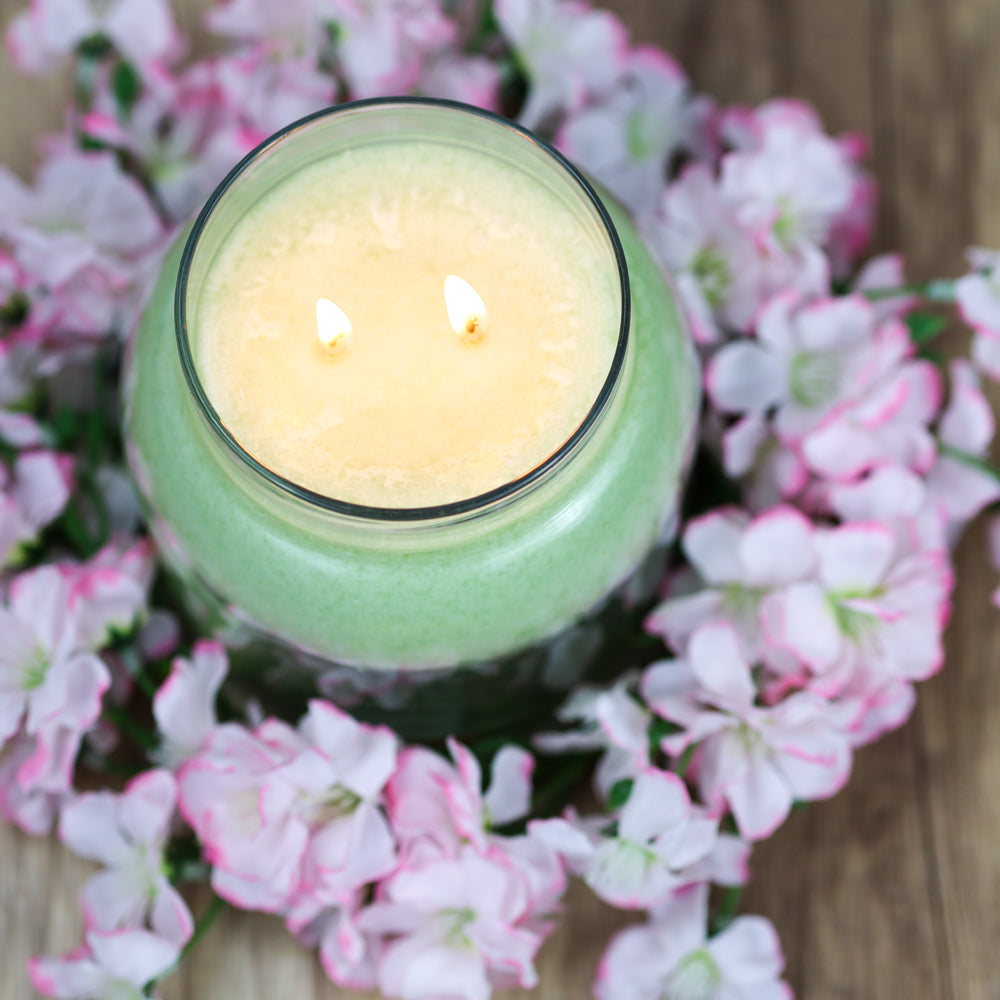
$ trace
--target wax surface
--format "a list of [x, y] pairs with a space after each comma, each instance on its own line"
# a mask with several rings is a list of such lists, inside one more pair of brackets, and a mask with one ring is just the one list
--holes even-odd
[[[586, 417], [608, 373], [618, 335], [620, 296], [611, 252], [553, 194], [525, 173], [470, 149], [409, 140], [351, 150], [299, 171], [252, 205], [222, 245], [189, 312], [196, 365], [210, 400], [231, 433], [260, 462], [294, 482], [336, 499], [382, 507], [421, 507], [474, 497], [524, 475], [558, 449]], [[443, 295], [447, 275], [456, 274], [474, 286], [487, 307], [485, 334], [472, 344], [452, 330]], [[350, 346], [331, 357], [317, 337], [316, 302], [321, 296], [337, 303], [353, 324]]]

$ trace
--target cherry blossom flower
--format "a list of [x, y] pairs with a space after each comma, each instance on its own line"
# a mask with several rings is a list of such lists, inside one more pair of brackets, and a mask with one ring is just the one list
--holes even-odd
[[733, 627], [747, 656], [756, 660], [761, 650], [759, 615], [760, 601], [769, 591], [812, 576], [817, 562], [812, 548], [813, 524], [795, 508], [778, 506], [754, 519], [737, 508], [721, 508], [689, 522], [682, 538], [682, 550], [706, 587], [691, 594], [667, 599], [651, 612], [644, 623], [647, 630], [664, 637], [675, 650], [682, 651], [697, 628], [709, 622], [726, 621]]
[[970, 362], [955, 358], [949, 366], [951, 376], [949, 402], [938, 423], [938, 436], [940, 443], [956, 451], [954, 456], [947, 451], [941, 452], [927, 477], [927, 487], [930, 499], [941, 504], [956, 529], [972, 519], [983, 509], [1000, 498], [1000, 477], [976, 463], [975, 459], [984, 459], [995, 434], [995, 421], [991, 407], [980, 389], [978, 375]]
[[528, 97], [519, 118], [528, 128], [537, 129], [555, 116], [579, 110], [592, 97], [608, 91], [621, 77], [628, 57], [627, 33], [620, 21], [610, 13], [593, 9], [577, 0], [496, 0], [494, 11], [500, 29], [514, 49], [516, 57], [529, 82]]
[[977, 369], [994, 381], [1000, 381], [1000, 338], [989, 336], [976, 332], [973, 338], [971, 350], [971, 358]]
[[388, 730], [364, 726], [327, 703], [313, 702], [297, 730], [270, 718], [251, 732], [235, 724], [219, 725], [208, 737], [202, 750], [183, 765], [178, 775], [180, 811], [198, 835], [214, 868], [212, 881], [217, 893], [244, 908], [284, 912], [300, 892], [322, 893], [335, 899], [390, 871], [395, 865], [393, 837], [377, 805], [379, 796], [395, 765], [395, 739]]
[[0, 238], [8, 241], [20, 266], [48, 291], [39, 304], [45, 311], [46, 327], [92, 337], [104, 335], [118, 321], [127, 324], [132, 319], [139, 289], [151, 262], [161, 249], [164, 229], [141, 185], [121, 171], [113, 155], [106, 153], [83, 153], [66, 151], [43, 161], [34, 189], [27, 186], [6, 169], [0, 167]]
[[416, 89], [425, 96], [458, 101], [498, 112], [501, 77], [500, 70], [496, 63], [483, 56], [462, 56], [448, 52], [426, 63]]
[[941, 379], [937, 367], [928, 361], [914, 360], [903, 364], [865, 397], [833, 410], [821, 424], [802, 441], [801, 452], [808, 467], [819, 476], [845, 481], [885, 465], [903, 465], [923, 473], [930, 471], [937, 457], [937, 448], [929, 427], [940, 409], [942, 392]]
[[185, 220], [196, 210], [227, 172], [267, 136], [262, 128], [252, 127], [238, 102], [241, 94], [250, 89], [250, 85], [237, 85], [238, 73], [252, 74], [257, 66], [251, 59], [226, 59], [224, 72], [221, 58], [195, 63], [178, 77], [161, 76], [144, 87], [125, 121], [119, 120], [113, 92], [104, 88], [97, 90], [91, 110], [79, 120], [79, 128], [90, 140], [127, 153], [141, 161], [156, 193], [157, 200], [173, 220]]
[[5, 466], [0, 465], [0, 566], [17, 562], [19, 547], [35, 538], [40, 530], [56, 518], [62, 511], [70, 495], [73, 479], [71, 458], [44, 450], [38, 450], [19, 454], [9, 475]]
[[831, 722], [832, 713], [821, 699], [809, 692], [794, 693], [772, 708], [758, 706], [750, 666], [730, 625], [705, 625], [692, 636], [688, 649], [688, 661], [694, 684], [685, 691], [678, 691], [672, 663], [660, 663], [647, 669], [642, 692], [655, 712], [683, 728], [681, 733], [663, 738], [663, 748], [670, 754], [679, 755], [691, 744], [698, 748], [692, 763], [701, 796], [713, 814], [720, 815], [728, 806], [743, 837], [751, 841], [768, 837], [785, 819], [794, 801], [821, 799], [835, 794], [846, 782], [851, 766], [851, 748], [845, 736]]
[[714, 406], [727, 413], [760, 413], [775, 407], [779, 408], [773, 422], [781, 440], [796, 444], [817, 427], [836, 405], [858, 397], [901, 364], [911, 350], [908, 333], [903, 325], [895, 320], [877, 324], [873, 305], [857, 295], [800, 304], [795, 295], [783, 295], [770, 302], [757, 321], [757, 339], [727, 344], [715, 354], [706, 373], [706, 386]]
[[762, 414], [775, 407], [773, 425], [780, 441], [797, 448], [808, 469], [824, 477], [848, 480], [882, 464], [902, 464], [925, 472], [935, 460], [935, 445], [928, 426], [938, 411], [941, 389], [937, 370], [927, 362], [908, 359], [913, 350], [905, 325], [893, 318], [878, 323], [873, 306], [857, 295], [815, 301], [800, 307], [794, 295], [783, 295], [772, 301], [760, 316], [757, 340], [727, 344], [715, 354], [706, 374], [706, 387], [714, 405], [724, 412]]
[[88, 928], [104, 931], [139, 928], [148, 917], [151, 929], [162, 938], [181, 947], [190, 937], [194, 926], [188, 907], [167, 878], [163, 853], [174, 814], [176, 788], [173, 776], [165, 770], [151, 770], [132, 780], [120, 796], [107, 792], [81, 794], [63, 808], [60, 819], [60, 837], [72, 852], [105, 865], [105, 870], [87, 881], [81, 892], [81, 905]]
[[716, 844], [717, 821], [704, 816], [692, 807], [686, 787], [676, 775], [648, 767], [634, 779], [628, 799], [617, 818], [617, 832], [612, 835], [597, 834], [582, 827], [586, 840], [563, 828], [565, 819], [532, 824], [531, 831], [556, 848], [569, 846], [571, 865], [598, 896], [615, 906], [632, 909], [650, 909], [662, 903], [677, 889], [705, 877], [697, 863], [707, 861]]
[[154, 570], [154, 551], [151, 541], [142, 540], [126, 546], [123, 542], [111, 542], [85, 563], [61, 564], [60, 569], [70, 588], [71, 599], [78, 614], [79, 640], [84, 647], [97, 648], [105, 644], [114, 634], [128, 632], [147, 608], [149, 591]]
[[665, 997], [705, 1000], [792, 1000], [792, 991], [780, 977], [785, 963], [774, 928], [764, 917], [740, 916], [713, 938], [707, 936], [708, 886], [703, 884], [681, 891], [646, 924], [629, 928], [615, 936], [599, 966], [595, 994], [598, 1000], [660, 1000]]
[[169, 3], [164, 0], [111, 0], [105, 3], [94, 0], [30, 0], [29, 7], [12, 22], [7, 35], [7, 44], [16, 63], [23, 71], [39, 74], [53, 69], [75, 50], [80, 43], [95, 36], [107, 37], [120, 53], [141, 69], [156, 63], [169, 61], [179, 53], [181, 46]]
[[45, 956], [32, 959], [29, 963], [29, 973], [33, 984], [42, 994], [62, 1000], [140, 1000], [150, 995], [145, 990], [146, 984], [165, 974], [178, 961], [180, 950], [177, 945], [145, 930], [134, 929], [114, 932], [91, 931], [85, 935], [85, 946], [60, 958]]
[[100, 714], [102, 695], [111, 681], [105, 664], [80, 643], [79, 620], [69, 589], [58, 570], [44, 567], [19, 575], [11, 584], [6, 607], [0, 607], [0, 633], [5, 637], [0, 649], [0, 745], [13, 737], [23, 722], [26, 734], [37, 739], [33, 755], [19, 765], [16, 780], [26, 790], [37, 782], [51, 792], [68, 788], [74, 760], [83, 734]]
[[648, 732], [652, 717], [633, 694], [635, 674], [628, 674], [606, 690], [584, 687], [576, 689], [558, 710], [557, 717], [560, 722], [574, 725], [569, 731], [538, 734], [533, 741], [536, 747], [546, 753], [573, 752], [583, 750], [604, 750], [594, 772], [594, 786], [600, 796], [605, 799], [618, 781], [634, 777], [649, 766], [649, 739]]
[[36, 767], [26, 774], [21, 769], [37, 755], [37, 741], [25, 733], [23, 728], [0, 749], [0, 815], [7, 821], [14, 823], [27, 833], [38, 836], [48, 834], [62, 806], [71, 797], [71, 782], [66, 775], [54, 774], [50, 771], [39, 773]]
[[723, 433], [721, 442], [723, 468], [727, 476], [740, 481], [742, 498], [747, 508], [756, 512], [764, 512], [777, 505], [801, 496], [810, 481], [809, 471], [796, 450], [784, 446], [775, 433], [771, 422], [762, 412], [750, 413], [738, 420]]
[[[335, 84], [329, 75], [319, 70], [312, 61], [304, 57], [276, 58], [267, 43], [218, 57], [210, 66], [211, 76], [222, 93], [214, 98], [222, 107], [238, 110], [245, 135], [257, 137], [254, 146], [272, 133], [298, 119], [330, 105], [335, 102]], [[238, 133], [229, 136], [228, 147], [238, 143], [241, 137]]]
[[228, 658], [224, 647], [218, 642], [202, 640], [195, 643], [190, 661], [180, 656], [173, 661], [170, 675], [158, 690], [153, 700], [153, 714], [163, 741], [158, 756], [161, 763], [174, 770], [200, 750], [216, 724], [215, 698], [228, 670]]
[[855, 185], [855, 170], [847, 150], [825, 134], [812, 109], [798, 102], [776, 101], [763, 106], [755, 112], [756, 143], [723, 157], [721, 182], [725, 198], [735, 207], [743, 223], [774, 253], [814, 255], [827, 242], [833, 223], [851, 209]]
[[482, 851], [487, 849], [487, 835], [491, 828], [509, 823], [526, 815], [530, 807], [533, 759], [528, 752], [513, 746], [504, 746], [493, 758], [490, 788], [483, 794], [480, 766], [469, 750], [454, 740], [448, 740], [448, 747], [454, 762], [454, 767], [437, 754], [419, 747], [409, 748], [401, 754], [397, 768], [387, 787], [387, 811], [394, 831], [404, 844], [417, 838], [430, 838], [446, 853], [455, 854], [462, 842], [469, 841]]
[[321, 963], [331, 981], [342, 987], [357, 990], [375, 990], [377, 983], [377, 961], [381, 948], [381, 935], [362, 932], [357, 923], [361, 894], [355, 893], [336, 906], [317, 906], [314, 900], [301, 899], [295, 903], [286, 918], [286, 926], [307, 946], [318, 946]]
[[[879, 290], [883, 292], [888, 289], [902, 288], [906, 283], [903, 260], [899, 254], [883, 254], [872, 258], [863, 265], [851, 285], [851, 291], [862, 293]], [[912, 294], [902, 293], [889, 296], [879, 296], [872, 304], [876, 316], [880, 321], [888, 318], [905, 316], [911, 309], [916, 300]]]
[[538, 983], [533, 959], [542, 939], [540, 934], [521, 925], [530, 912], [530, 901], [522, 880], [498, 851], [485, 857], [468, 844], [453, 857], [434, 854], [396, 872], [382, 884], [381, 897], [358, 916], [358, 927], [391, 938], [381, 954], [378, 966], [378, 987], [384, 995], [415, 1000], [457, 995], [470, 1000], [489, 1000], [493, 986], [516, 985], [529, 989]]
[[955, 287], [956, 302], [965, 321], [987, 339], [1000, 340], [1000, 253], [982, 249], [975, 248], [969, 251], [969, 261], [974, 271], [957, 280]]
[[760, 254], [749, 235], [738, 223], [734, 212], [724, 200], [708, 166], [694, 162], [664, 191], [652, 233], [657, 246], [675, 278], [692, 322], [692, 333], [698, 343], [712, 343], [719, 339], [722, 328], [746, 333], [762, 301], [763, 291]]
[[763, 626], [769, 643], [794, 655], [817, 676], [811, 687], [827, 695], [837, 695], [859, 669], [884, 679], [923, 680], [935, 672], [943, 660], [942, 633], [949, 614], [952, 577], [945, 551], [920, 549], [888, 524], [857, 522], [817, 532], [812, 542], [817, 560], [817, 579], [793, 584], [764, 598], [761, 608]]
[[442, 12], [440, 0], [337, 0], [334, 18], [336, 25], [336, 63], [354, 99], [405, 93], [412, 89], [421, 77], [424, 64], [447, 47], [455, 39], [456, 25]]
[[[291, 0], [278, 4], [265, 0], [221, 0], [206, 13], [205, 23], [212, 31], [246, 43], [265, 41], [287, 48], [297, 54], [315, 54], [315, 48], [325, 34], [318, 29], [323, 5], [311, 0]], [[327, 3], [326, 7], [332, 10], [332, 3]]]
[[622, 76], [602, 99], [571, 114], [561, 127], [556, 142], [574, 162], [612, 190], [640, 218], [655, 208], [664, 188], [668, 161], [673, 153], [687, 144], [693, 131], [693, 116], [687, 78], [679, 66], [658, 50], [640, 46], [632, 51], [622, 69]]

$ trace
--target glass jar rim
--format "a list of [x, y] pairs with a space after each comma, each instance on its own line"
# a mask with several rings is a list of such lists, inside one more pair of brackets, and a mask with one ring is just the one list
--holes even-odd
[[[211, 431], [244, 466], [280, 491], [311, 506], [356, 519], [387, 522], [433, 521], [480, 513], [538, 483], [579, 448], [610, 404], [625, 362], [630, 328], [631, 296], [626, 256], [616, 229], [605, 206], [585, 176], [558, 150], [520, 125], [490, 111], [451, 100], [405, 96], [366, 99], [338, 104], [298, 119], [265, 139], [238, 162], [213, 191], [195, 220], [181, 255], [174, 300], [174, 321], [177, 347], [182, 372], [196, 405]], [[195, 365], [188, 332], [187, 295], [190, 273], [200, 238], [218, 204], [232, 186], [252, 165], [288, 138], [313, 124], [366, 108], [389, 109], [407, 107], [450, 109], [492, 122], [532, 144], [562, 169], [571, 184], [575, 184], [594, 211], [608, 238], [615, 258], [621, 297], [619, 332], [608, 373], [588, 413], [570, 436], [542, 462], [515, 479], [473, 497], [431, 506], [398, 508], [373, 506], [341, 500], [309, 489], [268, 468], [243, 447], [223, 422], [209, 399]]]

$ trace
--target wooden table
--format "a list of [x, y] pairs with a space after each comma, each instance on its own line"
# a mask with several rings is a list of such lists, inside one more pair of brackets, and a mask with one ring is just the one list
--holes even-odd
[[[758, 848], [746, 908], [775, 920], [785, 947], [788, 979], [803, 1000], [998, 1000], [1000, 994], [1000, 616], [988, 605], [995, 574], [983, 562], [984, 535], [980, 524], [964, 539], [958, 554], [960, 583], [948, 640], [948, 663], [942, 674], [922, 686], [916, 715], [904, 729], [859, 754], [852, 783], [836, 799], [795, 813], [773, 839]], [[904, 252], [914, 279], [960, 272], [967, 244], [1000, 245], [1000, 0], [607, 0], [628, 21], [635, 39], [665, 46], [686, 67], [696, 84], [723, 101], [757, 102], [776, 95], [794, 95], [813, 102], [833, 131], [862, 130], [872, 136], [872, 164], [882, 190], [877, 246]], [[0, 941], [0, 998], [18, 1000], [32, 995], [22, 965], [29, 954], [74, 947], [81, 931], [73, 896], [91, 867], [69, 857], [59, 844], [0, 828]], [[327, 981], [314, 958], [292, 943], [276, 920], [226, 913], [179, 974], [162, 990], [165, 1000], [212, 1000], [235, 995], [245, 1000], [349, 998]], [[561, 931], [542, 949], [540, 999], [569, 1000], [588, 996], [595, 962], [618, 919], [583, 892], [575, 892]], [[32, 161], [30, 138], [60, 122], [66, 83], [21, 81], [0, 57], [0, 160], [26, 173]], [[22, 6], [21, 0], [0, 0], [0, 25]], [[176, 4], [189, 25], [205, 0]]]

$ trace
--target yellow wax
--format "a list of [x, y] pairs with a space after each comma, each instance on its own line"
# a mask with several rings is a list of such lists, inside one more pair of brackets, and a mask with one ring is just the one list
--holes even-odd
[[[191, 324], [197, 369], [214, 408], [237, 441], [261, 463], [295, 483], [335, 499], [381, 507], [425, 507], [477, 496], [526, 474], [560, 447], [587, 416], [608, 373], [618, 336], [620, 292], [609, 252], [548, 189], [520, 170], [470, 149], [418, 141], [404, 141], [352, 149], [300, 170], [253, 204], [222, 244], [197, 297]], [[483, 299], [487, 315], [482, 337], [470, 343], [451, 328], [444, 296], [444, 280], [453, 273], [469, 283]], [[328, 298], [346, 314], [352, 326], [351, 343], [333, 355], [324, 350], [317, 333], [316, 302]]]

